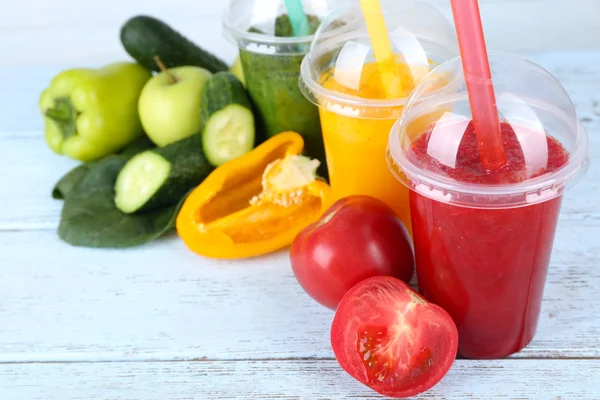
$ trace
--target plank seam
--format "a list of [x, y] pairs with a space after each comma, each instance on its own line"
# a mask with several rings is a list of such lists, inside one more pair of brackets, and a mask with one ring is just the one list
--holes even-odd
[[[335, 357], [299, 357], [277, 358], [272, 357], [264, 358], [246, 358], [234, 359], [214, 358], [200, 357], [202, 358], [165, 360], [149, 359], [127, 360], [123, 359], [107, 360], [101, 360], [51, 361], [0, 361], [0, 365], [35, 364], [101, 364], [124, 363], [208, 363], [212, 362], [235, 363], [277, 362], [300, 362], [304, 361], [308, 362], [331, 361], [335, 361]], [[472, 362], [495, 361], [587, 361], [599, 361], [600, 357], [595, 356], [552, 357], [551, 356], [545, 357], [535, 356], [537, 357], [517, 357], [492, 360], [477, 360], [457, 358], [456, 362]]]

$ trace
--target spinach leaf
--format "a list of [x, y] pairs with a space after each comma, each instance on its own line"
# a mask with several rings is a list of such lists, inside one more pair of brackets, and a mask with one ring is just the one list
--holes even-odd
[[90, 164], [81, 164], [75, 168], [70, 171], [59, 180], [55, 186], [52, 191], [52, 198], [59, 200], [64, 200], [70, 192], [75, 185], [87, 174], [90, 168]]
[[114, 205], [114, 185], [118, 174], [127, 161], [128, 157], [120, 156], [110, 156], [102, 160], [94, 163], [86, 174], [68, 192], [64, 205], [58, 230], [59, 237], [64, 241], [74, 246], [104, 248], [124, 248], [142, 245], [161, 236], [174, 227], [177, 214], [186, 196], [176, 205], [148, 212], [128, 215], [121, 212]]

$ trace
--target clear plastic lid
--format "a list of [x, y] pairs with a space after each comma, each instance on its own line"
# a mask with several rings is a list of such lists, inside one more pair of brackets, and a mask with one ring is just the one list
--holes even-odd
[[325, 19], [316, 33], [309, 53], [302, 62], [300, 85], [305, 96], [314, 104], [340, 114], [360, 118], [375, 118], [396, 119], [400, 117], [402, 109], [409, 95], [417, 84], [430, 70], [444, 61], [459, 54], [453, 27], [448, 20], [432, 6], [421, 1], [388, 2], [382, 3], [382, 10], [395, 59], [400, 83], [399, 96], [389, 99], [380, 77], [366, 23], [358, 2], [338, 8]]
[[310, 34], [301, 36], [294, 36], [292, 23], [288, 15], [285, 0], [231, 0], [229, 6], [226, 10], [223, 18], [224, 36], [236, 44], [242, 49], [252, 52], [270, 54], [306, 54], [309, 50], [311, 41], [321, 22], [331, 11], [334, 5], [344, 4], [348, 1], [320, 0], [301, 0], [303, 10], [307, 17], [308, 27], [304, 29]]
[[478, 142], [472, 122], [472, 116], [460, 57], [449, 60], [428, 74], [409, 98], [401, 118], [391, 131], [387, 157], [391, 170], [408, 187], [424, 196], [440, 201], [461, 206], [483, 208], [512, 208], [543, 202], [559, 196], [578, 181], [588, 168], [588, 136], [579, 122], [572, 100], [557, 79], [541, 67], [521, 57], [506, 53], [490, 52], [489, 57], [501, 128], [506, 163], [499, 169], [492, 171], [482, 166]]

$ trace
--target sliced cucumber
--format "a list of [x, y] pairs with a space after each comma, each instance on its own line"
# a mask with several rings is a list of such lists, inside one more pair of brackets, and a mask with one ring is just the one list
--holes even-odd
[[248, 153], [255, 145], [255, 121], [251, 104], [243, 84], [230, 72], [219, 72], [209, 79], [203, 90], [201, 104], [201, 114], [204, 126], [202, 135], [203, 149], [208, 161], [214, 166], [219, 166], [229, 161]]
[[236, 104], [231, 104], [213, 114], [204, 127], [203, 140], [203, 149], [207, 158], [212, 165], [219, 166], [231, 160], [239, 157], [251, 151], [254, 146], [254, 117], [251, 111], [244, 107]]
[[185, 194], [204, 180], [213, 169], [202, 152], [202, 136], [197, 134], [163, 147], [145, 151], [136, 155], [127, 162], [120, 172], [115, 183], [115, 205], [122, 212], [128, 214], [143, 211], [147, 211], [176, 204], [180, 201]]
[[171, 170], [171, 164], [161, 155], [151, 152], [146, 152], [132, 158], [124, 167], [118, 176], [115, 189], [115, 202], [118, 208], [123, 212], [128, 214], [136, 211], [149, 202], [155, 194], [167, 181]]

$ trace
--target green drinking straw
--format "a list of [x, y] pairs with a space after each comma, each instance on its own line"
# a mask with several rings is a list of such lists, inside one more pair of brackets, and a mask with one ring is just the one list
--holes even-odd
[[306, 36], [310, 36], [310, 28], [308, 19], [302, 4], [302, 0], [285, 0], [285, 4], [291, 24], [293, 32], [296, 37]]

